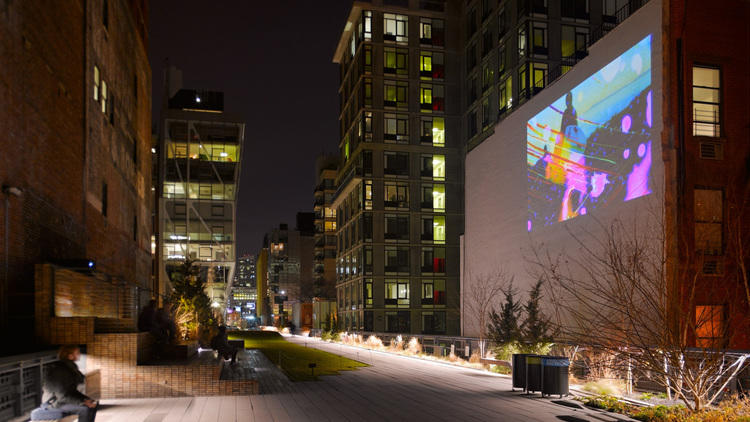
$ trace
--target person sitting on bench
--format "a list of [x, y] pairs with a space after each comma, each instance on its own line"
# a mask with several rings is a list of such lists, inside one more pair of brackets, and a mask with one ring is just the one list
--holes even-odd
[[229, 343], [228, 338], [226, 332], [226, 327], [222, 325], [218, 327], [218, 333], [212, 338], [211, 343], [211, 347], [218, 352], [219, 356], [226, 360], [227, 359], [231, 358], [231, 362], [233, 365], [236, 361], [236, 357], [238, 352], [236, 348]]
[[43, 381], [43, 395], [41, 411], [55, 410], [67, 415], [78, 414], [78, 422], [94, 422], [98, 406], [97, 402], [78, 391], [77, 386], [85, 382], [85, 376], [79, 371], [75, 361], [80, 359], [80, 350], [78, 346], [72, 345], [65, 345], [60, 348], [58, 355], [59, 360], [49, 365], [46, 370]]

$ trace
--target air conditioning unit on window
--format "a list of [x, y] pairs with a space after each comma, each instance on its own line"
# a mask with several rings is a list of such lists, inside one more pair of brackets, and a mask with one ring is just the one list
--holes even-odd
[[704, 159], [721, 160], [723, 159], [723, 146], [721, 143], [713, 142], [700, 142], [699, 146], [700, 152], [700, 158]]

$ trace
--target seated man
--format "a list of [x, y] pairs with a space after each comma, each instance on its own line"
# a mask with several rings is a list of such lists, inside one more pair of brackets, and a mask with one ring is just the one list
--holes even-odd
[[72, 345], [66, 345], [61, 347], [58, 353], [59, 360], [49, 365], [45, 372], [43, 383], [43, 396], [41, 410], [54, 409], [66, 414], [77, 414], [79, 422], [94, 422], [98, 406], [97, 402], [78, 391], [77, 386], [85, 381], [84, 375], [79, 371], [75, 362], [80, 358], [80, 350], [78, 346]]
[[228, 338], [226, 332], [226, 327], [222, 325], [218, 327], [218, 332], [211, 340], [211, 347], [218, 352], [219, 356], [225, 359], [231, 358], [231, 362], [232, 364], [236, 363], [236, 357], [238, 352], [236, 348], [229, 344]]

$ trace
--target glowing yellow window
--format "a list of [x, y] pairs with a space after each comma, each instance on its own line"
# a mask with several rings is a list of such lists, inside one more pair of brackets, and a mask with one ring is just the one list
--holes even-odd
[[427, 72], [431, 72], [432, 70], [432, 59], [431, 55], [427, 55], [430, 53], [423, 53], [420, 57], [420, 71]]
[[445, 185], [434, 185], [432, 194], [433, 196], [433, 209], [438, 212], [444, 212], [445, 208]]
[[434, 243], [439, 244], [445, 244], [445, 237], [446, 233], [445, 228], [445, 216], [435, 216], [433, 220], [433, 239]]
[[445, 157], [442, 155], [434, 155], [432, 160], [433, 168], [433, 178], [436, 180], [445, 180]]
[[329, 232], [330, 231], [335, 231], [336, 229], [336, 222], [334, 221], [326, 221], [325, 224], [325, 231]]
[[445, 142], [445, 127], [444, 118], [440, 117], [434, 117], [433, 120], [432, 135], [432, 139], [433, 145], [438, 146], [444, 146]]
[[396, 102], [397, 100], [397, 90], [395, 85], [386, 85], [385, 90], [385, 101]]
[[421, 97], [420, 95], [421, 100], [421, 104], [432, 104], [432, 87], [430, 86], [424, 86], [426, 87], [421, 87]]

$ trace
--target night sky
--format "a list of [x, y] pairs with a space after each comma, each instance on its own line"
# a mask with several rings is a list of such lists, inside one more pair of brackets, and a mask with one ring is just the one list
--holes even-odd
[[256, 1], [155, 0], [151, 2], [149, 52], [153, 76], [153, 119], [157, 123], [163, 95], [163, 73], [166, 61], [183, 71], [183, 87], [221, 91], [225, 93], [225, 112], [243, 116], [246, 125], [237, 217], [238, 255], [257, 252], [261, 246], [263, 234], [283, 221], [293, 228], [297, 211], [312, 211], [315, 157], [323, 152], [332, 153], [337, 150], [338, 132], [338, 70], [332, 58], [351, 6], [351, 0], [297, 1], [280, 0]]

